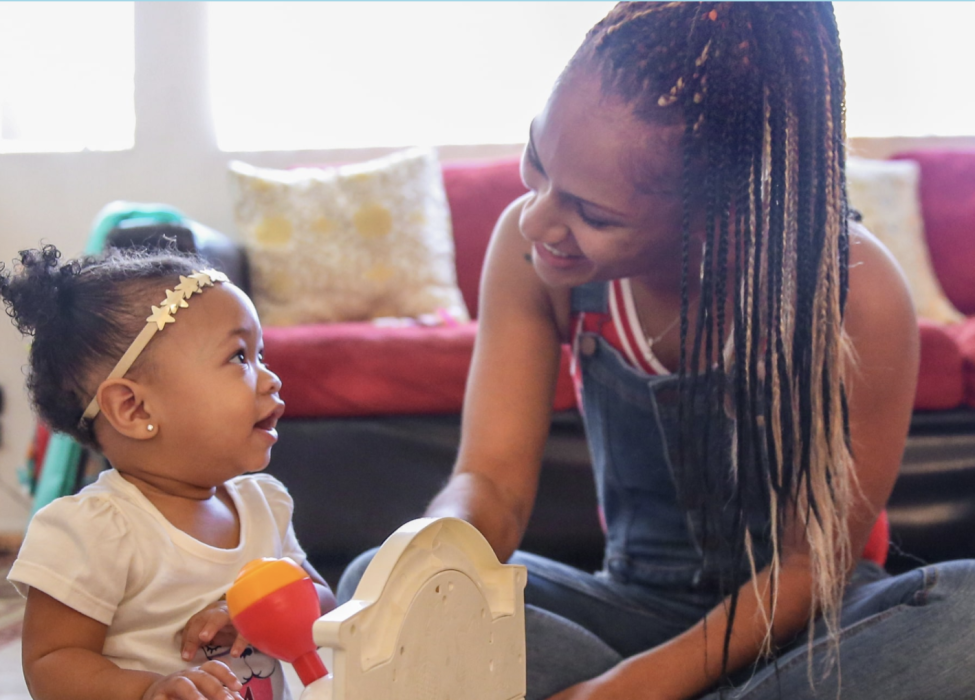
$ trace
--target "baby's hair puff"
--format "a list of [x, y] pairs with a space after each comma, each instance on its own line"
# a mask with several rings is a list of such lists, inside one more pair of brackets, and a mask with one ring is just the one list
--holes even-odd
[[[53, 244], [21, 251], [11, 271], [0, 262], [0, 291], [7, 313], [22, 334], [31, 338], [27, 387], [36, 413], [52, 430], [68, 434], [83, 444], [97, 448], [97, 443], [89, 422], [81, 422], [83, 411], [98, 389], [97, 383], [119, 359], [145, 325], [147, 312], [163, 290], [178, 283], [180, 275], [189, 275], [206, 265], [200, 259], [173, 250], [112, 249], [102, 255], [82, 257], [62, 262], [61, 253]], [[152, 355], [146, 352], [132, 367], [136, 373]]]

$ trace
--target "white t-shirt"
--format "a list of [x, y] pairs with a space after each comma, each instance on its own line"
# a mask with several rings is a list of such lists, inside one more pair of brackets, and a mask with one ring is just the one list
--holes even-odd
[[280, 664], [252, 648], [239, 659], [231, 659], [228, 647], [203, 647], [189, 663], [180, 657], [180, 634], [188, 619], [224, 595], [243, 566], [255, 558], [288, 556], [301, 565], [307, 557], [296, 540], [291, 522], [293, 502], [285, 487], [275, 478], [264, 474], [242, 476], [225, 483], [240, 518], [240, 544], [232, 550], [212, 547], [175, 528], [136, 487], [111, 468], [101, 473], [97, 481], [74, 495], [57, 499], [34, 515], [8, 578], [24, 596], [32, 586], [66, 605], [108, 626], [103, 654], [122, 668], [170, 674], [216, 657], [229, 665], [245, 685], [244, 700], [280, 700], [290, 697]]

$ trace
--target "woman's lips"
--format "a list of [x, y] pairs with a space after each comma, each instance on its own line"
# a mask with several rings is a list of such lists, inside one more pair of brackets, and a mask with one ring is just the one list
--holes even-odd
[[576, 254], [572, 254], [566, 253], [546, 243], [534, 243], [534, 249], [539, 258], [547, 265], [554, 268], [563, 269], [572, 267], [585, 260], [585, 256]]

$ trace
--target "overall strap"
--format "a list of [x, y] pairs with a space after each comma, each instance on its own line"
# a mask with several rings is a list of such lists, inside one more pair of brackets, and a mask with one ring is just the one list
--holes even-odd
[[572, 314], [583, 313], [600, 313], [605, 314], [609, 313], [609, 299], [608, 295], [609, 283], [600, 281], [589, 283], [572, 288], [571, 293], [571, 310]]

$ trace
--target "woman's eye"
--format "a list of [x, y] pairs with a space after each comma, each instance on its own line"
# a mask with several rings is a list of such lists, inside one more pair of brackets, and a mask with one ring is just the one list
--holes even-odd
[[523, 152], [520, 165], [520, 172], [522, 181], [526, 188], [530, 190], [537, 189], [538, 182], [538, 178], [545, 178], [545, 172], [540, 163], [532, 145], [528, 144]]
[[546, 173], [542, 167], [537, 154], [531, 144], [529, 145], [524, 152], [524, 162], [530, 169], [538, 173], [542, 174]]
[[599, 229], [607, 228], [619, 225], [615, 222], [590, 216], [584, 207], [580, 206], [578, 209], [578, 216], [589, 226]]
[[529, 160], [527, 154], [522, 160], [520, 172], [522, 183], [526, 189], [531, 190], [537, 189], [537, 185], [536, 180], [539, 176], [539, 171]]

